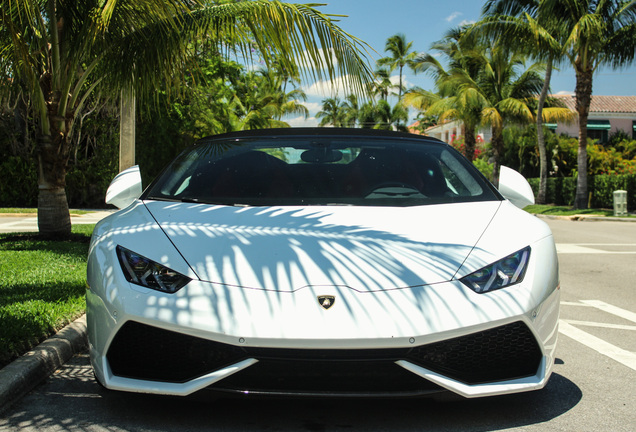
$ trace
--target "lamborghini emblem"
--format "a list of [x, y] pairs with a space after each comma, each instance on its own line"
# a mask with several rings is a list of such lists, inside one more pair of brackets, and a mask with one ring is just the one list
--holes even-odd
[[327, 295], [322, 295], [317, 297], [319, 302], [320, 306], [326, 310], [330, 309], [333, 305], [335, 302], [335, 296]]

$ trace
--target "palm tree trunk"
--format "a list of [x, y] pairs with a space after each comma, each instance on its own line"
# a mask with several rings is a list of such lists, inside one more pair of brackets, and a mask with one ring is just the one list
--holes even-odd
[[465, 149], [464, 147], [465, 156], [468, 160], [472, 162], [474, 160], [474, 156], [476, 147], [476, 140], [475, 127], [468, 125], [464, 122], [464, 131]]
[[547, 200], [547, 188], [548, 166], [547, 154], [543, 126], [543, 109], [547, 95], [549, 89], [552, 71], [552, 62], [550, 59], [547, 64], [544, 83], [539, 98], [538, 103], [536, 124], [537, 126], [537, 142], [540, 158], [540, 181], [538, 195], [536, 200], [538, 204], [545, 204]]
[[577, 168], [578, 170], [576, 196], [574, 206], [575, 209], [588, 209], [588, 203], [587, 152], [587, 124], [592, 92], [592, 83], [593, 71], [581, 71], [577, 70], [576, 77], [577, 75], [575, 92], [576, 98], [576, 106], [579, 119], [579, 141], [577, 161]]
[[501, 164], [501, 160], [503, 159], [504, 153], [503, 130], [501, 126], [496, 126], [492, 128], [492, 134], [491, 145], [494, 152], [494, 161], [493, 176], [492, 181], [495, 186], [498, 187], [498, 183]]
[[44, 237], [67, 238], [71, 232], [71, 222], [65, 188], [66, 167], [67, 159], [64, 152], [58, 152], [58, 146], [51, 143], [51, 136], [43, 135], [39, 138], [38, 149], [39, 174], [38, 183], [39, 190], [38, 199], [38, 224], [39, 234]]

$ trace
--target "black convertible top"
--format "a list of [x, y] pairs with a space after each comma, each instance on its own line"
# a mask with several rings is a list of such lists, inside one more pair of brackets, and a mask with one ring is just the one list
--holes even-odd
[[264, 137], [312, 136], [333, 136], [344, 137], [348, 136], [355, 137], [400, 138], [425, 141], [427, 143], [448, 145], [448, 144], [436, 138], [427, 136], [403, 132], [358, 128], [342, 128], [320, 127], [312, 128], [278, 128], [238, 131], [204, 137], [197, 141], [195, 145], [205, 143], [216, 140], [223, 140], [237, 138]]

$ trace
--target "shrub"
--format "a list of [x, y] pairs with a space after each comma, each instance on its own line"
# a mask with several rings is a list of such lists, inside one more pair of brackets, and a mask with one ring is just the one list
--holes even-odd
[[[588, 190], [591, 194], [591, 199], [590, 206], [594, 208], [613, 208], [613, 192], [617, 190], [623, 190], [627, 191], [627, 205], [629, 211], [636, 210], [636, 175], [632, 174], [628, 175], [604, 175], [590, 176], [588, 179]], [[547, 202], [557, 205], [573, 206], [576, 194], [576, 177], [553, 177], [548, 179], [547, 184]], [[533, 178], [528, 180], [535, 194], [535, 196], [538, 192], [539, 184], [539, 178]]]
[[26, 159], [18, 156], [9, 156], [3, 158], [0, 162], [0, 171], [2, 175], [0, 182], [0, 207], [33, 207], [37, 206], [37, 196], [38, 192], [37, 177], [37, 162], [30, 158]]

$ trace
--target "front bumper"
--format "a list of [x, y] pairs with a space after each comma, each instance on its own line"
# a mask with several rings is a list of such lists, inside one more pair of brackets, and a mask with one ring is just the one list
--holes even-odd
[[106, 358], [110, 381], [132, 384], [141, 381], [161, 382], [165, 385], [186, 386], [190, 383], [208, 384], [214, 389], [241, 393], [318, 395], [322, 394], [357, 395], [422, 395], [436, 392], [446, 388], [467, 396], [474, 394], [481, 395], [489, 388], [501, 388], [504, 382], [509, 388], [522, 388], [537, 384], [545, 374], [545, 360], [540, 347], [527, 325], [519, 321], [451, 339], [411, 348], [369, 349], [348, 350], [259, 348], [233, 346], [161, 329], [129, 320], [119, 331], [109, 348]]
[[[137, 287], [118, 285], [119, 296], [105, 296], [92, 289], [87, 294], [91, 359], [98, 380], [108, 388], [127, 391], [179, 395], [187, 395], [205, 388], [243, 393], [360, 396], [423, 395], [448, 390], [467, 398], [540, 389], [546, 384], [551, 372], [557, 335], [559, 289], [553, 289], [537, 304], [532, 305], [533, 288], [521, 284], [512, 290], [500, 290], [486, 296], [468, 293], [459, 281], [392, 292], [394, 301], [362, 319], [359, 313], [372, 311], [379, 303], [377, 294], [339, 291], [340, 310], [324, 310], [317, 305], [314, 294], [330, 291], [324, 287], [291, 293], [276, 293], [215, 286], [194, 281], [179, 297], [154, 293]], [[283, 316], [277, 312], [284, 302], [300, 304], [305, 297], [316, 303], [315, 310]], [[214, 310], [205, 310], [196, 292], [207, 298], [217, 298]], [[225, 314], [224, 306], [241, 304], [244, 310], [235, 309], [232, 321]], [[431, 295], [444, 291], [445, 301]], [[233, 295], [242, 296], [242, 301], [230, 300]], [[221, 291], [230, 298], [220, 302]], [[364, 325], [350, 326], [355, 321], [362, 321]]]

